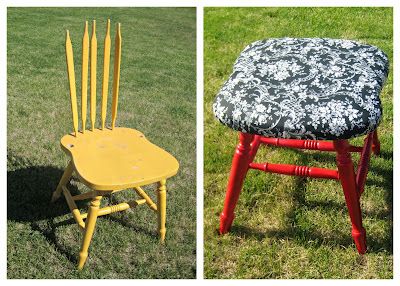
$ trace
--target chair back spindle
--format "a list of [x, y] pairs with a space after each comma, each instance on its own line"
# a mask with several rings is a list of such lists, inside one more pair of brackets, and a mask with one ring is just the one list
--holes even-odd
[[104, 129], [105, 125], [107, 106], [108, 86], [109, 74], [110, 52], [111, 43], [110, 36], [110, 20], [108, 20], [107, 23], [106, 34], [104, 42], [104, 51], [103, 72], [103, 77], [102, 94], [102, 98], [101, 119], [101, 128]]
[[[96, 21], [93, 19], [92, 33], [91, 38], [89, 43], [88, 22], [85, 23], [82, 41], [82, 60], [81, 95], [81, 111], [82, 133], [85, 133], [86, 126], [87, 112], [88, 76], [89, 74], [89, 58], [90, 60], [90, 112], [91, 130], [94, 132], [96, 120], [96, 103], [97, 83], [96, 79], [97, 75], [97, 48], [96, 25]], [[79, 127], [77, 105], [76, 87], [74, 65], [72, 45], [68, 29], [66, 35], [66, 53], [67, 69], [69, 84], [74, 133], [76, 137], [79, 131]], [[110, 25], [110, 19], [107, 20], [106, 33], [104, 43], [103, 77], [102, 88], [101, 113], [101, 130], [105, 128], [106, 124], [107, 102], [109, 87], [110, 54], [111, 48]], [[112, 93], [113, 97], [112, 104], [111, 129], [114, 129], [117, 115], [120, 74], [122, 40], [121, 33], [121, 26], [118, 22], [115, 40], [114, 69]]]
[[74, 65], [73, 54], [72, 45], [68, 29], [66, 32], [66, 52], [67, 70], [69, 82], [70, 96], [71, 103], [71, 107], [73, 122], [73, 126], [75, 134], [76, 137], [78, 133], [78, 119], [77, 104], [76, 91], [75, 76]]
[[88, 85], [87, 87], [88, 79], [88, 73], [89, 51], [89, 44], [88, 27], [88, 23], [86, 20], [85, 25], [84, 32], [82, 42], [82, 66], [81, 89], [81, 111], [82, 129], [82, 133], [86, 132], [85, 131], [86, 124], [87, 110], [87, 91]]
[[122, 45], [121, 30], [120, 32], [121, 26], [119, 22], [117, 25], [117, 30], [115, 38], [115, 45], [114, 66], [113, 88], [112, 114], [112, 126], [111, 124], [112, 130], [115, 126], [115, 124], [117, 113], [118, 101], [119, 85], [120, 75], [121, 53], [121, 43]]
[[97, 73], [96, 75], [97, 61], [97, 48], [96, 27], [96, 22], [97, 21], [93, 20], [92, 29], [92, 33], [90, 47], [90, 100], [90, 104], [91, 126], [91, 130], [94, 131], [96, 116], [96, 79]]

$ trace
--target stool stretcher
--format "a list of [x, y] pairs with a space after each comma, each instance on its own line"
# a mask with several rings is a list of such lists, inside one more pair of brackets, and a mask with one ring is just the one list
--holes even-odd
[[333, 170], [329, 169], [312, 167], [286, 164], [260, 163], [250, 163], [249, 168], [253, 169], [257, 169], [266, 172], [276, 173], [294, 176], [311, 177], [316, 178], [339, 179], [339, 175], [337, 170]]
[[[289, 139], [277, 138], [261, 137], [260, 142], [264, 144], [282, 147], [301, 149], [313, 150], [324, 151], [334, 152], [335, 150], [333, 142], [334, 141], [314, 140]], [[364, 147], [360, 147], [351, 145], [350, 144], [349, 149], [350, 152], [362, 152], [363, 148]]]

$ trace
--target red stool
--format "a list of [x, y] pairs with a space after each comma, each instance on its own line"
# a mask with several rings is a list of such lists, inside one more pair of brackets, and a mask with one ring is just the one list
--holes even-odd
[[[376, 129], [381, 117], [379, 94], [388, 73], [388, 59], [377, 47], [360, 44], [352, 41], [325, 39], [291, 39], [285, 38], [259, 41], [247, 46], [234, 65], [234, 71], [217, 96], [213, 107], [215, 115], [222, 123], [240, 132], [240, 140], [234, 155], [223, 210], [220, 217], [220, 234], [228, 233], [234, 218], [234, 212], [248, 169], [254, 169], [266, 172], [297, 176], [340, 180], [352, 225], [352, 233], [358, 252], [363, 255], [366, 251], [366, 233], [363, 227], [360, 203], [360, 197], [364, 190], [371, 152], [379, 155], [380, 145]], [[336, 152], [337, 170], [286, 164], [258, 163], [253, 161], [261, 144], [301, 149]], [[362, 147], [350, 145], [348, 139], [367, 134]], [[361, 156], [356, 172], [351, 157], [351, 152], [360, 152]]]
[[[380, 146], [376, 131], [367, 135], [365, 139], [363, 147], [358, 147], [350, 145], [347, 140], [336, 140], [331, 142], [327, 141], [269, 138], [251, 134], [240, 133], [240, 141], [236, 149], [233, 159], [225, 200], [224, 207], [220, 217], [220, 233], [223, 234], [229, 231], [234, 218], [234, 210], [236, 206], [248, 169], [255, 169], [267, 172], [296, 176], [333, 179], [340, 180], [343, 190], [352, 225], [352, 233], [358, 252], [363, 255], [366, 251], [366, 235], [365, 230], [362, 225], [362, 219], [360, 205], [360, 197], [363, 191], [368, 171], [368, 167], [371, 151], [375, 154], [379, 154]], [[284, 164], [260, 163], [254, 163], [253, 161], [260, 144], [302, 149], [325, 151], [335, 151], [338, 169], [334, 170], [328, 169]], [[351, 157], [351, 152], [361, 152], [361, 157], [356, 173]]]

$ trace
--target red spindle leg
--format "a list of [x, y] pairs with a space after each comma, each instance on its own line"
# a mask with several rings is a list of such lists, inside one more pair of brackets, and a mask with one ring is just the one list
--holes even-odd
[[249, 166], [250, 160], [251, 144], [253, 140], [254, 135], [244, 133], [240, 133], [240, 141], [237, 147], [233, 158], [231, 170], [227, 188], [226, 196], [223, 211], [220, 217], [220, 233], [223, 234], [229, 231], [233, 221], [234, 217], [234, 210], [236, 205], [242, 188], [243, 182], [247, 173]]
[[364, 188], [367, 176], [371, 152], [371, 146], [372, 148], [374, 133], [369, 133], [371, 134], [368, 134], [364, 142], [363, 151], [362, 151], [358, 167], [356, 179], [356, 183], [358, 188], [359, 197], [364, 192]]
[[375, 155], [379, 155], [380, 153], [380, 143], [377, 132], [377, 129], [376, 129], [373, 134], [373, 141], [372, 150]]
[[337, 164], [339, 173], [339, 177], [342, 185], [345, 198], [352, 225], [352, 235], [356, 245], [357, 249], [360, 254], [364, 254], [366, 251], [366, 235], [365, 230], [362, 225], [362, 221], [360, 205], [358, 191], [357, 191], [355, 175], [353, 163], [351, 159], [351, 155], [349, 151], [349, 144], [347, 140], [337, 140], [333, 142], [337, 153]]
[[258, 150], [259, 146], [261, 142], [261, 136], [259, 135], [255, 135], [253, 140], [251, 144], [251, 149], [249, 157], [249, 163], [253, 162], [254, 159]]

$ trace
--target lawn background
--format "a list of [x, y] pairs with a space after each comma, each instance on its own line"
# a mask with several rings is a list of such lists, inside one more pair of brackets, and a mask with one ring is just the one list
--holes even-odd
[[[195, 278], [196, 256], [195, 230], [196, 226], [196, 172], [195, 168], [196, 136], [195, 110], [196, 102], [196, 10], [192, 8], [9, 8], [7, 18], [7, 84], [8, 92], [7, 143], [8, 217], [7, 232], [7, 268], [8, 278]], [[102, 80], [103, 44], [107, 17], [111, 19], [112, 56], [111, 68], [113, 64], [113, 49], [116, 23], [121, 21], [122, 37], [122, 56], [119, 104], [117, 125], [137, 129], [143, 132], [149, 140], [173, 154], [180, 163], [180, 169], [177, 176], [167, 181], [167, 232], [165, 245], [160, 245], [157, 233], [157, 216], [144, 205], [128, 211], [99, 218], [89, 252], [89, 258], [83, 271], [77, 271], [77, 260], [82, 237], [63, 198], [54, 204], [50, 203], [51, 194], [55, 189], [68, 160], [66, 155], [60, 150], [59, 141], [64, 134], [73, 131], [72, 126], [65, 58], [65, 30], [69, 29], [73, 45], [78, 96], [80, 102], [81, 48], [84, 21], [88, 19], [91, 31], [91, 20], [97, 19], [98, 59], [97, 100], [99, 106]], [[137, 198], [133, 191], [123, 191], [112, 198], [114, 204], [130, 198]], [[70, 188], [75, 191], [83, 189], [74, 181]], [[155, 199], [155, 186], [151, 186], [148, 193]], [[83, 202], [79, 206], [85, 208], [87, 204]], [[98, 109], [97, 118], [99, 123], [100, 113]]]
[[[204, 232], [205, 260], [204, 273], [206, 278], [392, 278], [393, 259], [392, 252], [392, 140], [392, 96], [393, 92], [392, 75], [392, 30], [393, 16], [391, 8], [204, 8], [204, 106], [205, 110], [204, 169], [205, 176], [204, 187]], [[370, 170], [365, 191], [362, 197], [363, 222], [367, 232], [368, 253], [363, 257], [359, 257], [352, 240], [350, 223], [340, 183], [332, 180], [309, 179], [271, 174], [249, 170], [236, 210], [236, 217], [230, 233], [221, 237], [217, 233], [232, 158], [238, 139], [237, 133], [217, 122], [212, 113], [212, 103], [222, 84], [230, 75], [234, 61], [247, 44], [260, 39], [274, 37], [323, 37], [352, 39], [378, 46], [389, 56], [391, 64], [389, 77], [381, 95], [384, 115], [379, 130], [381, 145], [381, 156], [371, 156]], [[335, 155], [330, 153], [303, 151], [269, 147], [261, 147], [255, 160], [335, 168]], [[361, 144], [363, 139], [359, 138], [352, 141]], [[359, 155], [353, 155], [354, 161], [358, 162]]]

